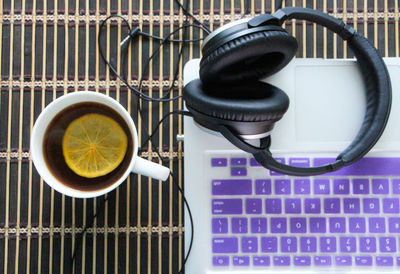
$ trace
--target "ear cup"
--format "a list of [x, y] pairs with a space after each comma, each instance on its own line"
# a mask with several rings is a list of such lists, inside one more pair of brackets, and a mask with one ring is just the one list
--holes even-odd
[[202, 82], [207, 86], [215, 83], [226, 83], [231, 84], [235, 82], [240, 82], [244, 80], [249, 80], [253, 81], [270, 75], [282, 69], [294, 56], [297, 50], [298, 45], [296, 39], [288, 34], [282, 28], [282, 31], [265, 31], [248, 34], [235, 39], [223, 45], [201, 59], [200, 68], [200, 77]]
[[266, 83], [258, 81], [254, 81], [242, 86], [238, 85], [234, 86], [218, 86], [203, 88], [202, 82], [198, 79], [192, 81], [185, 86], [183, 96], [187, 107], [208, 117], [237, 122], [275, 122], [281, 119], [288, 108], [289, 104], [289, 98], [283, 91], [276, 87]]

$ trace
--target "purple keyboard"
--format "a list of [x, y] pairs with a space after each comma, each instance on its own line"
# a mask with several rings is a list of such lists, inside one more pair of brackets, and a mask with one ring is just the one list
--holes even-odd
[[[293, 177], [271, 172], [261, 167], [254, 159], [244, 154], [233, 153], [229, 155], [207, 155], [207, 166], [210, 167], [209, 180], [211, 187], [211, 265], [217, 269], [277, 269], [291, 267], [341, 269], [348, 267], [359, 269], [373, 267], [383, 270], [400, 271], [400, 158], [364, 158], [353, 165], [332, 173], [313, 177]], [[329, 162], [333, 162], [334, 158], [280, 157], [279, 161], [295, 166], [305, 167], [321, 165]]]

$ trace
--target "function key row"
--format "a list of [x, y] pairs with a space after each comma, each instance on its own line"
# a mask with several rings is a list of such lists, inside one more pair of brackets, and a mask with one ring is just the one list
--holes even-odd
[[299, 252], [304, 253], [342, 253], [400, 253], [399, 239], [395, 237], [356, 237], [352, 236], [330, 237], [303, 237], [283, 236], [279, 237], [271, 236], [266, 237], [244, 237], [240, 238], [234, 237], [228, 237], [212, 238], [212, 252], [216, 254], [256, 253], [295, 253]]
[[283, 214], [300, 214], [304, 213], [309, 214], [318, 214], [322, 213], [329, 214], [358, 214], [362, 213], [369, 214], [378, 214], [382, 213], [389, 214], [396, 214], [400, 213], [400, 198], [322, 198], [287, 198], [283, 199], [279, 198], [268, 198], [264, 199], [256, 198], [251, 198], [243, 199], [237, 198], [235, 199], [212, 199], [212, 214], [217, 215], [224, 215], [245, 214]]
[[307, 179], [273, 179], [255, 179], [254, 182], [250, 179], [215, 179], [211, 181], [213, 195], [253, 195], [251, 194], [262, 195], [289, 195], [293, 193], [299, 195], [308, 195], [312, 193], [316, 195], [327, 195], [331, 194], [338, 195], [349, 195], [347, 194], [364, 195], [372, 194], [381, 195], [387, 195], [391, 194], [400, 195], [400, 178], [389, 179], [385, 178], [380, 178], [368, 179], [362, 178], [346, 179], [348, 178], [326, 179], [318, 178], [313, 180]]
[[275, 266], [279, 267], [286, 266], [334, 266], [374, 266], [391, 267], [396, 266], [400, 267], [400, 257], [384, 256], [353, 256], [292, 256], [250, 256], [213, 256], [212, 262], [213, 266], [220, 267], [227, 267], [231, 265], [240, 267], [249, 266], [251, 261], [254, 267], [266, 267]]
[[[400, 175], [400, 158], [386, 157], [366, 157], [349, 166], [343, 168], [337, 171], [329, 173], [330, 175], [353, 176], [396, 176]], [[287, 160], [284, 158], [276, 158], [277, 161], [293, 166], [300, 167], [320, 166], [330, 164], [337, 160], [334, 158], [317, 158], [311, 159], [298, 157], [300, 158], [290, 158]], [[250, 167], [257, 167], [261, 166], [254, 158], [238, 157], [229, 158], [231, 167], [246, 167], [248, 162]], [[213, 157], [211, 160], [211, 167], [228, 167], [228, 157]], [[277, 173], [271, 172], [270, 175], [278, 175]]]
[[274, 234], [291, 233], [350, 233], [354, 234], [365, 233], [393, 233], [400, 234], [400, 217], [388, 217], [390, 218], [376, 217], [367, 218], [361, 217], [349, 217], [351, 218], [337, 217], [326, 218], [322, 217], [304, 218], [299, 218], [295, 217], [291, 218], [271, 217], [272, 218], [256, 217], [248, 219], [244, 217], [235, 217], [230, 219], [226, 218], [212, 218], [212, 234], [226, 234], [230, 232], [234, 234], [261, 234], [270, 233]]

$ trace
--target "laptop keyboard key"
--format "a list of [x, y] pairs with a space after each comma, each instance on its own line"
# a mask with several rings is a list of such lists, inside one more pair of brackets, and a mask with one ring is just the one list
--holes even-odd
[[242, 252], [245, 253], [257, 253], [258, 251], [258, 238], [256, 237], [243, 237], [242, 240]]
[[398, 217], [392, 217], [388, 219], [389, 223], [389, 232], [392, 233], [400, 233], [400, 218]]
[[356, 252], [356, 238], [354, 237], [340, 237], [340, 251], [343, 253], [352, 253]]
[[310, 167], [310, 159], [308, 158], [290, 158], [289, 160], [289, 164], [290, 166], [301, 167]]
[[246, 203], [245, 201], [246, 207], [246, 213], [249, 214], [261, 214], [262, 212], [262, 200], [260, 199], [246, 199]]
[[289, 199], [285, 199], [285, 213], [288, 214], [300, 214], [301, 212], [301, 199], [295, 198], [291, 198]]
[[313, 253], [317, 251], [317, 241], [316, 237], [301, 237], [300, 240], [300, 248], [301, 252], [308, 253]]
[[258, 163], [255, 158], [250, 158], [250, 166], [254, 167], [256, 166], [260, 166], [262, 165]]
[[345, 233], [346, 231], [346, 219], [343, 217], [331, 217], [333, 218], [329, 218], [329, 222], [330, 232], [333, 233]]
[[267, 219], [265, 218], [251, 218], [251, 233], [255, 234], [256, 233], [267, 233]]
[[375, 198], [365, 198], [364, 200], [363, 198], [363, 203], [364, 213], [372, 214], [376, 214], [380, 212], [380, 208], [379, 199]]
[[230, 180], [213, 180], [212, 183], [212, 194], [215, 195], [248, 195], [252, 194], [252, 184], [251, 180], [234, 180], [228, 179]]
[[384, 213], [393, 214], [399, 214], [400, 212], [400, 200], [395, 198], [384, 198], [383, 201], [383, 211]]
[[275, 199], [265, 199], [266, 211], [267, 214], [281, 214], [282, 212], [282, 203], [281, 199], [277, 199], [273, 198]]
[[395, 253], [396, 251], [396, 238], [394, 237], [380, 237], [379, 240], [380, 252], [385, 253]]
[[310, 228], [310, 232], [313, 233], [326, 233], [326, 219], [324, 218], [317, 217], [313, 218], [313, 217], [309, 219]]
[[264, 253], [276, 253], [278, 249], [278, 242], [277, 237], [261, 237], [261, 251]]
[[213, 266], [229, 266], [229, 256], [213, 256]]
[[232, 167], [231, 170], [231, 176], [247, 176], [247, 170], [246, 168], [236, 167]]
[[217, 234], [229, 233], [228, 232], [228, 219], [226, 218], [213, 218], [212, 221], [212, 233]]
[[303, 195], [310, 194], [310, 180], [308, 179], [295, 179], [294, 182], [294, 193], [296, 194]]
[[351, 266], [352, 264], [352, 257], [350, 256], [336, 256], [335, 259], [336, 265], [339, 266]]
[[305, 206], [304, 204], [305, 209], [305, 213], [312, 214], [320, 214], [321, 212], [321, 206], [320, 199], [318, 198], [307, 198], [304, 200]]
[[294, 265], [297, 266], [311, 266], [311, 257], [309, 256], [295, 256], [294, 259]]
[[344, 197], [343, 202], [344, 213], [351, 214], [359, 214], [360, 212], [360, 199], [356, 198], [345, 198]]
[[389, 194], [389, 180], [385, 178], [386, 179], [372, 179], [372, 190], [373, 194]]
[[393, 257], [385, 256], [377, 256], [376, 259], [376, 265], [379, 266], [393, 266], [394, 262], [393, 261]]
[[296, 253], [297, 251], [297, 238], [295, 237], [281, 237], [281, 252], [284, 253]]
[[246, 166], [247, 162], [247, 159], [245, 158], [231, 158], [230, 161], [231, 166]]
[[372, 237], [360, 237], [360, 251], [364, 253], [375, 253], [376, 251], [376, 238]]
[[372, 233], [384, 233], [386, 232], [385, 223], [385, 218], [379, 217], [375, 218], [369, 218], [369, 232]]
[[330, 183], [329, 179], [315, 179], [314, 182], [314, 194], [319, 195], [326, 195], [330, 193]]
[[307, 220], [306, 218], [291, 218], [290, 221], [290, 232], [293, 233], [306, 233], [307, 231], [307, 226], [306, 228]]
[[259, 179], [255, 180], [255, 190], [257, 195], [267, 195], [271, 194], [271, 180], [269, 179]]
[[287, 195], [291, 194], [291, 184], [290, 180], [286, 179], [277, 179], [274, 181], [275, 185], [275, 194], [278, 195]]
[[369, 194], [369, 180], [367, 179], [353, 179], [353, 194]]
[[394, 194], [400, 194], [400, 179], [393, 179], [392, 183], [393, 193]]
[[243, 211], [242, 206], [242, 199], [213, 199], [212, 202], [212, 213], [217, 215], [220, 214], [242, 214]]
[[322, 253], [336, 253], [336, 237], [321, 237], [320, 240], [320, 249]]
[[232, 233], [245, 234], [247, 233], [248, 229], [248, 223], [247, 218], [232, 218], [231, 223], [232, 221]]
[[215, 253], [237, 253], [238, 251], [238, 239], [235, 237], [226, 237], [224, 238], [213, 238], [212, 241], [212, 252]]
[[288, 256], [274, 256], [273, 258], [274, 266], [290, 266], [290, 257]]
[[332, 258], [329, 256], [314, 256], [314, 265], [319, 266], [331, 266], [332, 262]]
[[334, 179], [333, 184], [333, 188], [334, 194], [349, 194], [350, 192], [350, 188], [349, 179]]
[[271, 218], [271, 233], [286, 233], [287, 231], [287, 219], [285, 218]]
[[372, 266], [373, 263], [372, 256], [356, 256], [355, 259], [355, 265], [360, 266]]
[[211, 166], [214, 167], [226, 167], [227, 165], [227, 159], [225, 158], [212, 158], [211, 161]]
[[324, 212], [327, 214], [335, 214], [340, 213], [340, 199], [338, 198], [325, 198], [324, 201]]
[[270, 257], [266, 256], [254, 256], [253, 259], [253, 265], [256, 266], [269, 266], [270, 264]]
[[247, 256], [234, 256], [233, 259], [233, 265], [236, 266], [249, 266], [250, 264], [250, 258]]
[[365, 218], [357, 217], [350, 217], [349, 220], [349, 229], [350, 233], [365, 233], [366, 231], [366, 223]]

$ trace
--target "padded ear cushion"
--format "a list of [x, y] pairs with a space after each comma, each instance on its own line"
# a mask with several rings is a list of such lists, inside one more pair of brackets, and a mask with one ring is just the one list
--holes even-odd
[[289, 98], [283, 91], [276, 87], [266, 83], [258, 81], [254, 81], [243, 86], [218, 86], [205, 90], [199, 78], [190, 82], [185, 86], [183, 96], [187, 106], [203, 114], [216, 118], [233, 121], [244, 122], [277, 121], [282, 118], [289, 105]]
[[277, 72], [287, 65], [294, 56], [297, 50], [298, 45], [296, 39], [288, 34], [282, 28], [282, 31], [265, 31], [248, 34], [233, 40], [223, 45], [201, 59], [200, 68], [200, 78], [205, 85], [209, 85], [215, 83], [228, 83], [239, 82], [245, 80], [257, 80]]
[[389, 74], [380, 54], [368, 40], [356, 32], [353, 37], [349, 40], [349, 45], [357, 58], [358, 63], [361, 70], [365, 85], [367, 96], [367, 108], [363, 123], [356, 137], [353, 141], [338, 157], [346, 163], [350, 163], [359, 159], [369, 151], [378, 140], [383, 133], [389, 117], [391, 105], [391, 83]]

